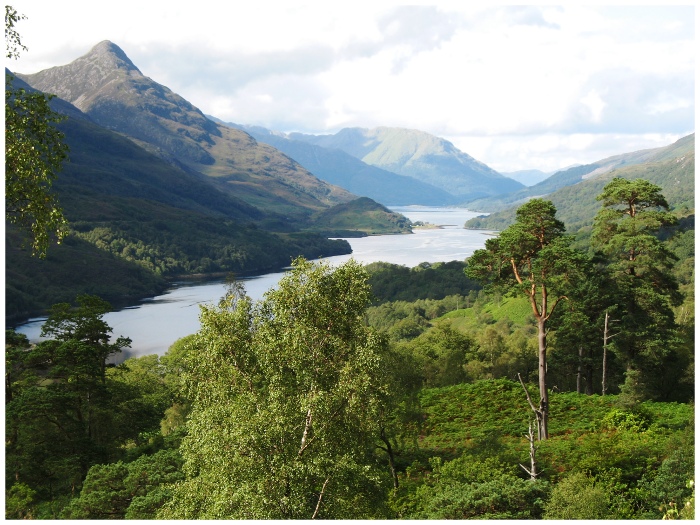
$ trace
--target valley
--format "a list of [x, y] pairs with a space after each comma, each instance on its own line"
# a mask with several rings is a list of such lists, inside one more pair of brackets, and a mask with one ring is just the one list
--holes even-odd
[[403, 127], [345, 127], [334, 133], [313, 135], [222, 121], [144, 74], [119, 46], [106, 39], [69, 64], [6, 79], [6, 101], [20, 100], [28, 93], [49, 93], [69, 154], [52, 187], [71, 229], [60, 244], [50, 243], [45, 259], [33, 255], [28, 230], [6, 221], [5, 300], [6, 329], [6, 519], [656, 519], [694, 516], [694, 245], [694, 132], [661, 148], [630, 151], [546, 175], [533, 170], [508, 178], [437, 135]]

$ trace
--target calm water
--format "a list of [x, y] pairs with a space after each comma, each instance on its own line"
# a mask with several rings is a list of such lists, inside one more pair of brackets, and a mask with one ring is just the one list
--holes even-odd
[[[326, 258], [332, 264], [340, 264], [352, 258], [363, 263], [382, 261], [413, 267], [423, 262], [445, 262], [465, 259], [477, 249], [482, 248], [488, 236], [487, 232], [463, 229], [464, 221], [479, 214], [459, 208], [436, 208], [417, 206], [391, 207], [414, 222], [419, 221], [441, 225], [443, 229], [417, 230], [411, 235], [391, 235], [348, 239], [353, 249], [353, 254]], [[179, 338], [196, 332], [199, 328], [199, 305], [215, 303], [224, 293], [223, 280], [204, 283], [176, 283], [162, 295], [142, 301], [137, 305], [106, 314], [103, 319], [113, 328], [113, 336], [123, 336], [132, 338], [132, 348], [123, 353], [120, 359], [157, 353], [162, 354]], [[247, 294], [254, 299], [260, 299], [266, 291], [274, 287], [284, 273], [280, 272], [244, 279]], [[43, 319], [34, 319], [17, 328], [17, 332], [25, 333], [32, 342], [38, 341]]]

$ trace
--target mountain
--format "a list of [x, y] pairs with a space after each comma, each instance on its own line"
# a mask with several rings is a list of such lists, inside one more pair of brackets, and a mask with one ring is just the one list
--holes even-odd
[[169, 89], [144, 76], [119, 47], [108, 41], [103, 41], [82, 57], [65, 66], [54, 67], [35, 74], [17, 76], [38, 90], [54, 94], [78, 108], [100, 126], [122, 133], [146, 149], [174, 165], [211, 177], [218, 189], [261, 209], [303, 221], [316, 211], [357, 198], [347, 191], [319, 180], [290, 158], [268, 145], [259, 143], [245, 132], [217, 124], [204, 116], [201, 111]]
[[526, 186], [532, 186], [544, 180], [553, 174], [551, 173], [546, 173], [536, 169], [530, 170], [521, 170], [513, 172], [501, 172], [501, 174], [518, 182]]
[[[359, 197], [316, 178], [292, 159], [267, 144], [261, 144], [245, 132], [213, 123], [187, 101], [142, 75], [118, 47], [104, 41], [73, 63], [31, 75], [15, 74], [14, 86], [61, 95], [50, 102], [54, 110], [68, 117], [59, 125], [71, 152], [53, 187], [71, 227], [71, 234], [60, 246], [51, 246], [46, 260], [33, 259], [26, 249], [25, 238], [17, 228], [6, 226], [6, 319], [17, 321], [40, 313], [53, 303], [73, 301], [78, 293], [98, 294], [116, 305], [162, 291], [167, 278], [186, 275], [234, 272], [238, 274], [269, 271], [283, 267], [300, 254], [308, 258], [350, 253], [348, 242], [323, 238], [314, 222], [319, 213], [355, 200]], [[378, 215], [359, 206], [345, 212], [348, 221], [367, 226], [366, 234], [383, 227], [392, 233], [404, 233], [400, 214]]]
[[402, 175], [408, 176], [441, 189], [451, 194], [460, 203], [483, 197], [508, 193], [521, 189], [524, 185], [502, 175], [458, 149], [448, 141], [421, 131], [401, 128], [379, 127], [374, 129], [354, 128], [346, 128], [333, 135], [310, 135], [298, 133], [289, 133], [289, 138], [328, 148], [340, 149], [368, 164]]
[[[6, 225], [5, 250], [5, 272], [6, 320], [19, 321], [40, 313], [53, 303], [73, 301], [78, 293], [96, 294], [119, 306], [162, 291], [166, 285], [166, 277], [211, 272], [234, 272], [238, 274], [274, 270], [288, 265], [292, 258], [301, 255], [311, 258], [351, 252], [347, 242], [326, 240], [317, 233], [275, 233], [258, 226], [272, 220], [264, 212], [215, 188], [208, 177], [172, 165], [122, 135], [99, 126], [67, 102], [56, 98], [51, 102], [54, 109], [70, 116], [58, 125], [71, 152], [53, 187], [73, 231], [61, 244], [50, 246], [46, 259], [33, 258], [24, 245], [27, 238], [11, 225]], [[31, 89], [16, 78], [17, 87]]]
[[659, 160], [659, 155], [675, 156], [671, 152], [677, 149], [681, 151], [687, 150], [688, 141], [694, 142], [694, 135], [679, 140], [677, 145], [643, 150], [612, 156], [590, 164], [576, 166], [557, 172], [542, 182], [510, 194], [474, 200], [468, 203], [470, 209], [492, 213], [507, 209], [514, 205], [520, 204], [531, 198], [545, 196], [561, 188], [578, 183], [584, 180], [597, 177], [619, 168]]
[[[694, 211], [694, 185], [695, 181], [694, 144], [694, 133], [664, 147], [639, 151], [607, 158], [591, 164], [573, 168], [556, 174], [537, 186], [544, 187], [552, 179], [558, 176], [560, 181], [567, 180], [571, 183], [540, 195], [552, 201], [558, 210], [557, 217], [565, 223], [568, 231], [574, 233], [583, 228], [590, 226], [595, 215], [600, 208], [600, 202], [595, 199], [601, 193], [604, 186], [615, 177], [631, 179], [642, 178], [660, 186], [671, 208], [684, 216]], [[516, 208], [525, 200], [521, 200], [502, 210], [487, 216], [468, 220], [465, 227], [502, 230], [514, 221]]]
[[339, 149], [325, 147], [290, 138], [288, 135], [256, 126], [248, 126], [232, 123], [223, 123], [229, 126], [244, 130], [257, 140], [271, 145], [292, 158], [320, 179], [345, 189], [356, 195], [364, 196], [386, 205], [411, 205], [442, 206], [456, 204], [460, 201], [446, 191], [411, 177], [394, 173], [368, 164], [353, 156]]

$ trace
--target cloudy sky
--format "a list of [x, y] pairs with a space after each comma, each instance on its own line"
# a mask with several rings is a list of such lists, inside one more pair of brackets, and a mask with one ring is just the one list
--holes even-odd
[[667, 145], [695, 130], [695, 8], [692, 4], [673, 7], [645, 6], [568, 6], [552, 7], [444, 2], [407, 6], [378, 0], [370, 3], [330, 2], [299, 6], [290, 2], [154, 1], [150, 0], [109, 2], [62, 0], [15, 0], [12, 5], [28, 18], [16, 26], [28, 51], [7, 67], [21, 73], [34, 73], [52, 66], [64, 65], [87, 53], [98, 42], [109, 39], [123, 49], [143, 74], [175, 91], [206, 113], [229, 122], [260, 125], [274, 130], [332, 134], [344, 127], [392, 126], [419, 129], [447, 139], [465, 152], [501, 172], [529, 169], [550, 171], [631, 151]]

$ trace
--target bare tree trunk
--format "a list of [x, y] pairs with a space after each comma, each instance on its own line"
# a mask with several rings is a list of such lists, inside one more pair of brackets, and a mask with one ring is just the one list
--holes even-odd
[[547, 373], [547, 361], [546, 357], [547, 349], [546, 341], [545, 318], [541, 316], [538, 322], [539, 368], [539, 388], [540, 398], [539, 411], [540, 415], [538, 433], [540, 441], [548, 438], [548, 406]]
[[518, 372], [518, 377], [523, 388], [525, 392], [527, 400], [535, 416], [537, 424], [538, 430], [538, 440], [547, 439], [543, 435], [542, 431], [543, 425], [543, 421], [542, 402], [539, 408], [535, 406], [531, 398], [530, 394], [519, 373]]
[[607, 373], [607, 344], [609, 340], [617, 334], [609, 335], [609, 324], [612, 320], [609, 319], [609, 314], [606, 310], [605, 319], [603, 339], [603, 353], [602, 376], [602, 393], [603, 397], [606, 393], [607, 387], [606, 381]]
[[529, 441], [530, 447], [530, 469], [528, 469], [520, 463], [521, 468], [530, 475], [531, 481], [535, 481], [539, 474], [537, 470], [536, 456], [536, 452], [537, 448], [535, 445], [534, 434], [532, 428], [532, 424], [530, 421], [527, 437]]
[[305, 425], [302, 436], [300, 448], [298, 454], [300, 458], [307, 446], [307, 439], [309, 431], [311, 427], [312, 419], [312, 412], [311, 408], [309, 408], [306, 416]]

